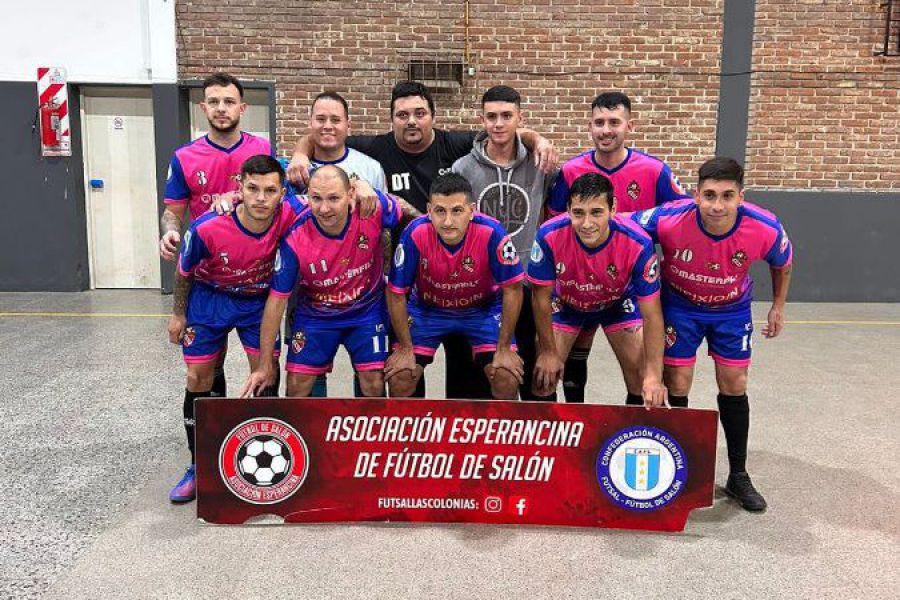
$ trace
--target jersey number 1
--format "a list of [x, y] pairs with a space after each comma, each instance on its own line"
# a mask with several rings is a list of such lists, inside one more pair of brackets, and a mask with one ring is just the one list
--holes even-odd
[[[327, 265], [325, 260], [321, 259], [319, 262], [321, 267], [322, 273], [324, 275], [327, 271]], [[316, 265], [315, 263], [309, 263], [309, 268], [312, 274], [317, 274]]]

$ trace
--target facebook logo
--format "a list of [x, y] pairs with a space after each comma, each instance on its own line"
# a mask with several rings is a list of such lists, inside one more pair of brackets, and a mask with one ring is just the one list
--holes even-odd
[[527, 497], [510, 497], [508, 508], [513, 515], [520, 517], [527, 516], [530, 505], [529, 501]]

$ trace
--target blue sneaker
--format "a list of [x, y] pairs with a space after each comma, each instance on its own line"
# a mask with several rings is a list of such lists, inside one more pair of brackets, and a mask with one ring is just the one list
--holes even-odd
[[169, 497], [170, 501], [174, 503], [186, 503], [194, 500], [196, 496], [196, 488], [195, 465], [191, 463], [188, 467], [183, 477], [170, 492]]

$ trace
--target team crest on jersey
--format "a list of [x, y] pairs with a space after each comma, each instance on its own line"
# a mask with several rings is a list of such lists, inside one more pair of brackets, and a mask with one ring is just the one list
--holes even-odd
[[706, 264], [707, 268], [713, 271], [717, 271], [721, 269], [721, 267], [720, 263], [711, 262], [707, 262]]
[[737, 267], [743, 267], [748, 258], [746, 253], [742, 250], [737, 250], [731, 258], [731, 262]]
[[292, 351], [296, 354], [301, 352], [305, 346], [306, 342], [305, 334], [301, 331], [294, 332], [291, 342], [291, 347]]
[[475, 266], [475, 262], [471, 255], [466, 255], [462, 260], [462, 265], [463, 269], [470, 273], [474, 272]]
[[676, 343], [677, 339], [677, 333], [675, 328], [671, 325], [667, 325], [665, 329], [665, 341], [666, 347], [671, 348]]
[[192, 345], [195, 339], [196, 335], [195, 329], [192, 327], [187, 327], [184, 332], [182, 339], [182, 344], [184, 347], [188, 347]]
[[207, 184], [208, 180], [206, 172], [202, 170], [196, 171], [197, 184], [202, 186]]
[[608, 275], [610, 278], [615, 279], [618, 277], [618, 270], [616, 266], [614, 264], [610, 263], [607, 268], [606, 271]]
[[364, 234], [360, 234], [359, 239], [358, 237], [357, 244], [358, 248], [365, 250], [369, 249], [369, 241], [368, 237]]
[[514, 244], [507, 235], [498, 246], [497, 255], [498, 259], [502, 264], [510, 266], [519, 263], [519, 256]]
[[562, 262], [558, 262], [556, 265], [555, 269], [556, 271], [556, 275], [559, 276], [563, 274], [566, 270], [566, 265]]
[[292, 425], [274, 418], [262, 417], [245, 421], [234, 428], [225, 438], [220, 448], [218, 459], [218, 465], [221, 478], [231, 493], [246, 502], [259, 505], [274, 504], [289, 498], [301, 487], [308, 473], [309, 453], [304, 439]]
[[634, 179], [627, 187], [627, 193], [629, 197], [633, 200], [637, 200], [641, 192], [640, 186]]
[[643, 276], [646, 282], [653, 283], [657, 281], [659, 274], [659, 264], [658, 259], [654, 254], [647, 262], [644, 269]]

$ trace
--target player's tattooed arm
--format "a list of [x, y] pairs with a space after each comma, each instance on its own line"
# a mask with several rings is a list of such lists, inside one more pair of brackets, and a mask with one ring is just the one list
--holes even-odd
[[563, 374], [564, 362], [558, 353], [552, 328], [552, 308], [551, 303], [552, 287], [535, 285], [532, 288], [532, 308], [538, 340], [537, 345], [537, 357], [532, 385], [534, 393], [541, 396], [551, 395], [556, 389], [557, 385]]
[[160, 219], [161, 237], [159, 244], [160, 257], [171, 261], [175, 260], [180, 241], [180, 233], [186, 210], [186, 205], [170, 205], [165, 208]]
[[173, 310], [167, 328], [170, 342], [174, 344], [179, 344], [183, 338], [186, 326], [186, 310], [187, 302], [193, 279], [182, 276], [176, 269], [173, 293]]
[[310, 159], [314, 154], [314, 147], [308, 135], [304, 135], [299, 139], [295, 145], [293, 154], [286, 173], [287, 179], [293, 183], [304, 186], [308, 185], [310, 174], [309, 169], [311, 164]]
[[765, 338], [773, 338], [779, 335], [784, 328], [785, 319], [784, 314], [785, 308], [792, 271], [792, 265], [790, 264], [782, 268], [770, 267], [773, 290], [773, 301], [767, 317], [767, 323], [763, 327], [762, 332]]
[[422, 215], [423, 213], [417, 209], [404, 199], [394, 195], [395, 200], [398, 202], [402, 212], [401, 225], [404, 225], [410, 221]]

